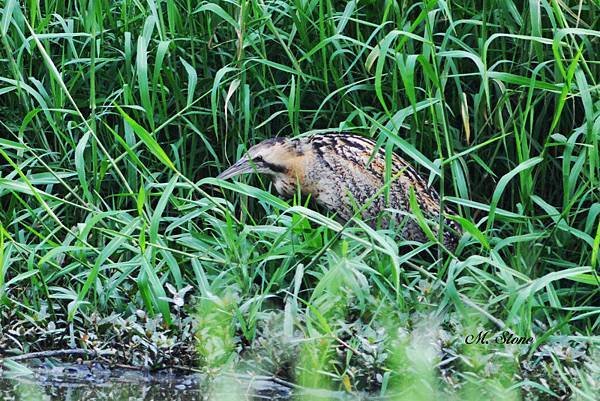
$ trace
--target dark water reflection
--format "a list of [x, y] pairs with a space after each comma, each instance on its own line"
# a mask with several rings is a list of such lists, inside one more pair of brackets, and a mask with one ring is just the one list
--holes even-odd
[[165, 372], [151, 374], [121, 369], [109, 369], [71, 364], [64, 364], [59, 366], [34, 368], [33, 374], [10, 377], [0, 377], [0, 400], [21, 400], [25, 401], [42, 400], [90, 401], [99, 400], [158, 400], [162, 401], [175, 400], [187, 401], [196, 400], [290, 400], [292, 396], [291, 389], [266, 380], [236, 377], [226, 377], [210, 380], [196, 374]]

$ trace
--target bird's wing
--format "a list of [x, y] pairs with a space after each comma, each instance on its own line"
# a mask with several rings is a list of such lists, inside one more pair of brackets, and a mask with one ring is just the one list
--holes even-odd
[[[351, 174], [356, 179], [368, 183], [377, 190], [384, 184], [386, 167], [386, 153], [384, 149], [380, 148], [375, 151], [376, 144], [371, 139], [353, 135], [342, 134], [317, 135], [312, 139], [313, 147], [321, 158], [341, 175]], [[410, 186], [413, 186], [418, 200], [421, 206], [427, 212], [433, 212], [437, 210], [439, 202], [439, 196], [435, 190], [427, 186], [427, 182], [421, 177], [411, 165], [392, 151], [391, 167], [392, 189], [402, 199], [401, 203], [406, 203]]]

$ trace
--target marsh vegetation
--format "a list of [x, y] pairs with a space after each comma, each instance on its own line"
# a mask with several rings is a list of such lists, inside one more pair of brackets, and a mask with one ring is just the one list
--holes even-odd
[[[573, 399], [594, 400], [600, 392], [600, 282], [598, 276], [600, 237], [600, 6], [596, 0], [327, 1], [163, 1], [1, 0], [0, 29], [0, 353], [4, 372], [24, 368], [10, 356], [52, 349], [106, 351], [101, 362], [153, 369], [183, 365], [209, 372], [240, 371], [278, 377], [297, 386], [383, 395], [400, 399]], [[384, 151], [400, 153], [437, 189], [465, 232], [455, 252], [444, 251], [434, 239], [424, 244], [399, 241], [392, 230], [375, 230], [358, 220], [343, 224], [299, 194], [288, 200], [273, 195], [266, 177], [248, 176], [229, 183], [214, 178], [258, 141], [273, 136], [349, 132], [374, 138]], [[465, 344], [465, 337], [484, 331], [534, 339], [531, 344]]]

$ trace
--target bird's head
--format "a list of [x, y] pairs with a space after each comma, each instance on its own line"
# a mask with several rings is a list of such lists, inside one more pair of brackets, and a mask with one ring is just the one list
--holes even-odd
[[294, 151], [293, 140], [278, 137], [265, 140], [250, 148], [244, 156], [240, 158], [237, 162], [220, 174], [217, 178], [224, 179], [228, 179], [238, 175], [255, 172], [278, 176], [292, 175], [294, 168], [295, 159], [297, 158], [297, 151]]

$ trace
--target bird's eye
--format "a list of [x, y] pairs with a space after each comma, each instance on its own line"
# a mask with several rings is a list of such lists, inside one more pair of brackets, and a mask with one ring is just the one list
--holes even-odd
[[258, 156], [253, 159], [253, 160], [255, 163], [259, 163], [264, 161], [264, 160], [262, 156]]

